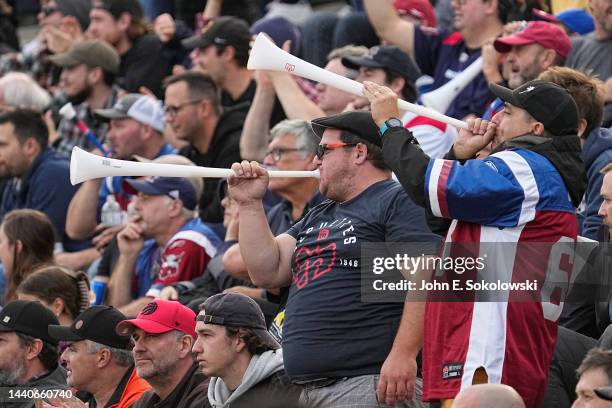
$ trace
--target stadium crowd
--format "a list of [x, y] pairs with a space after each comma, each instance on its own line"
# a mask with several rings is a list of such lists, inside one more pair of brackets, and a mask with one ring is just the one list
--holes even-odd
[[[40, 0], [37, 36], [23, 43], [17, 34], [17, 0], [0, 0], [0, 407], [34, 407], [314, 407], [551, 408], [612, 407], [612, 0], [204, 0]], [[422, 260], [437, 256], [486, 258], [482, 268], [421, 268], [388, 272], [408, 283], [449, 285], [483, 277], [509, 283], [534, 282], [535, 291], [400, 291], [400, 297], [370, 291], [371, 255], [380, 250], [389, 258], [400, 250]], [[70, 159], [75, 147], [108, 158], [144, 163], [233, 169], [229, 178], [111, 175], [72, 185]], [[363, 84], [362, 96], [334, 88], [334, 80], [318, 83], [290, 74], [281, 60], [277, 71], [246, 69], [254, 38], [264, 32], [278, 47], [306, 62]], [[422, 111], [397, 107], [399, 98], [464, 122], [460, 128]], [[309, 171], [318, 177], [270, 177], [268, 170]]]

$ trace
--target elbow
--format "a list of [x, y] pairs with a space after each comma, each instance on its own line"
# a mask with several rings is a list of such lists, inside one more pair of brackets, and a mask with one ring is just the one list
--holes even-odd
[[277, 285], [269, 279], [267, 279], [261, 274], [253, 273], [249, 270], [248, 274], [251, 281], [256, 287], [266, 289], [271, 289], [277, 287], [279, 286]]

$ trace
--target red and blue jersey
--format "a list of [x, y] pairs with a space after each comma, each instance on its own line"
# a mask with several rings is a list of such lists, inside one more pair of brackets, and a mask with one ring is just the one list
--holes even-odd
[[452, 248], [454, 243], [474, 243], [480, 256], [487, 252], [490, 263], [487, 268], [506, 282], [519, 282], [529, 279], [536, 280], [541, 291], [538, 301], [513, 301], [511, 295], [504, 301], [497, 301], [427, 302], [423, 356], [424, 400], [452, 399], [462, 389], [472, 384], [474, 372], [480, 367], [486, 369], [489, 383], [504, 383], [516, 388], [528, 407], [538, 407], [545, 393], [548, 369], [556, 341], [558, 318], [562, 309], [562, 288], [550, 288], [551, 268], [557, 271], [553, 281], [561, 286], [571, 278], [573, 253], [557, 254], [552, 245], [534, 257], [528, 247], [544, 243], [575, 242], [578, 229], [575, 210], [563, 179], [551, 162], [543, 156], [527, 149], [517, 148], [496, 153], [483, 160], [454, 161], [439, 159], [430, 161], [425, 174], [425, 202], [435, 216], [454, 219], [446, 239], [447, 248]]

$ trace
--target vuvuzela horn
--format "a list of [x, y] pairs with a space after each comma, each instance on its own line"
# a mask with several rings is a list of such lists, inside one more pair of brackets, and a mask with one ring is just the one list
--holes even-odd
[[[326, 70], [300, 59], [280, 49], [264, 34], [260, 32], [257, 36], [252, 48], [248, 62], [247, 68], [251, 70], [269, 70], [286, 72], [334, 87], [349, 93], [359, 96], [363, 96], [363, 87], [361, 83]], [[460, 120], [445, 115], [434, 110], [399, 99], [398, 106], [401, 109], [461, 128], [467, 129], [467, 124]]]
[[[234, 174], [231, 169], [216, 168], [173, 164], [149, 163], [137, 162], [107, 158], [90, 153], [78, 147], [73, 147], [70, 164], [70, 180], [73, 186], [88, 180], [110, 176], [148, 176], [183, 177], [224, 178]], [[319, 177], [319, 171], [285, 171], [271, 170], [267, 172], [270, 177]]]

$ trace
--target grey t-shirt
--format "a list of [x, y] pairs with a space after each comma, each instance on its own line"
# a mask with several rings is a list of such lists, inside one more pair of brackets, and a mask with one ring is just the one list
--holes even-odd
[[604, 81], [612, 75], [612, 37], [604, 40], [598, 40], [592, 32], [590, 35], [575, 37], [572, 41], [572, 48], [565, 65], [568, 67], [577, 69], [590, 74], [596, 74], [600, 79]]

